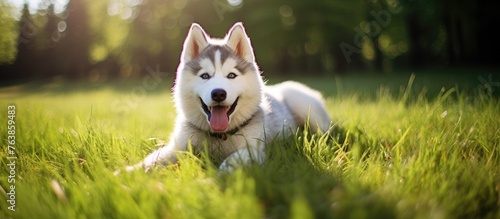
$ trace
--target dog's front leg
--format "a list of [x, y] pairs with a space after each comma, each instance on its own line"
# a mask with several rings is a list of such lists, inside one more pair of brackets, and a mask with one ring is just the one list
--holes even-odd
[[160, 165], [165, 165], [175, 163], [177, 162], [177, 157], [175, 153], [177, 151], [174, 145], [171, 141], [168, 145], [163, 146], [149, 154], [141, 163], [142, 163], [142, 167], [147, 171], [151, 168], [159, 164]]
[[[137, 164], [125, 167], [125, 171], [129, 172], [133, 171], [137, 169], [144, 169], [146, 172], [153, 167], [159, 164], [160, 165], [165, 165], [178, 162], [177, 161], [177, 157], [175, 153], [179, 150], [175, 146], [175, 145], [174, 141], [170, 141], [169, 144], [165, 145], [149, 154], [147, 157]], [[116, 171], [115, 170], [115, 175], [119, 174], [120, 170]]]
[[265, 157], [265, 152], [263, 143], [259, 143], [255, 146], [249, 146], [240, 149], [236, 151], [227, 157], [220, 166], [219, 169], [222, 172], [233, 172], [236, 168], [251, 164], [253, 161], [259, 165], [264, 163]]

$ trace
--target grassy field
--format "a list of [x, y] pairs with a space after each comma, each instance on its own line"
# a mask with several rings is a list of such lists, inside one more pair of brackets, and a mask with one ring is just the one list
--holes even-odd
[[[172, 82], [164, 80], [158, 87], [147, 86], [141, 81], [91, 85], [82, 84], [36, 83], [0, 88], [0, 138], [2, 142], [0, 153], [0, 182], [3, 194], [0, 203], [0, 218], [283, 218], [500, 218], [500, 107], [497, 84], [493, 83], [497, 75], [418, 75], [414, 78], [407, 75], [360, 75], [300, 80], [321, 90], [327, 97], [328, 110], [340, 128], [334, 136], [321, 136], [300, 132], [283, 142], [275, 142], [268, 147], [269, 160], [261, 167], [253, 166], [222, 176], [209, 160], [186, 153], [181, 155], [179, 164], [147, 173], [140, 171], [114, 176], [113, 171], [126, 165], [136, 163], [169, 137], [175, 113], [169, 92]], [[9, 119], [16, 132], [9, 133]], [[9, 114], [8, 106], [16, 106]], [[11, 148], [7, 140], [15, 140]]]

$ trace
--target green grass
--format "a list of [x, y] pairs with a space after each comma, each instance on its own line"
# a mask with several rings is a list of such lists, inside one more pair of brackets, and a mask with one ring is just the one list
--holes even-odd
[[418, 74], [414, 81], [407, 75], [396, 80], [391, 76], [380, 76], [304, 79], [308, 85], [320, 88], [327, 96], [328, 109], [340, 129], [332, 138], [300, 132], [283, 142], [275, 142], [268, 147], [268, 161], [261, 167], [249, 167], [227, 175], [220, 175], [210, 161], [187, 153], [181, 155], [180, 164], [146, 173], [140, 171], [114, 176], [113, 171], [123, 166], [136, 163], [155, 148], [158, 141], [167, 140], [172, 129], [175, 110], [169, 94], [170, 82], [164, 81], [161, 88], [149, 90], [143, 88], [141, 82], [91, 86], [50, 84], [9, 87], [0, 90], [0, 138], [4, 142], [0, 154], [0, 186], [9, 193], [7, 154], [7, 105], [16, 105], [16, 127], [15, 212], [8, 210], [9, 205], [3, 197], [0, 202], [0, 218], [302, 218], [500, 218], [500, 104], [497, 96], [476, 89], [481, 85], [479, 80], [462, 80], [458, 83], [439, 80], [424, 81]]

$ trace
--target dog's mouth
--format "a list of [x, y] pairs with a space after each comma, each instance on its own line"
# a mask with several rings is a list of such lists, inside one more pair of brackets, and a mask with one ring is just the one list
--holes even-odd
[[229, 124], [229, 119], [230, 115], [234, 112], [238, 102], [239, 96], [231, 106], [224, 106], [220, 105], [212, 106], [208, 106], [205, 104], [201, 98], [200, 99], [202, 107], [205, 113], [208, 117], [208, 120], [213, 131], [218, 132], [223, 132], [228, 128]]

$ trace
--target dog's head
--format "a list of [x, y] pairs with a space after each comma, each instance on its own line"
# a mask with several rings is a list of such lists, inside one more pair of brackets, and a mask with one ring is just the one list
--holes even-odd
[[181, 114], [191, 123], [204, 130], [222, 133], [240, 126], [253, 116], [258, 109], [261, 99], [261, 92], [263, 84], [255, 59], [250, 41], [241, 23], [236, 23], [229, 31], [224, 39], [211, 39], [198, 24], [193, 24], [184, 43], [179, 67], [177, 71], [175, 87], [174, 86], [175, 100]]

